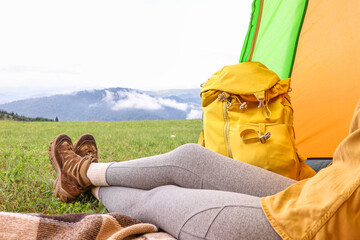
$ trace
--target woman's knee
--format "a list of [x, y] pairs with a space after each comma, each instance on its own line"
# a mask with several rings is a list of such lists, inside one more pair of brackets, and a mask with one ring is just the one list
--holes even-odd
[[191, 164], [190, 165], [194, 164], [198, 165], [202, 160], [208, 158], [208, 154], [206, 154], [206, 151], [211, 151], [197, 144], [191, 143], [187, 143], [173, 150], [169, 156], [172, 160], [175, 164], [175, 162], [180, 162], [181, 164], [180, 165], [186, 164], [185, 165]]
[[197, 151], [201, 151], [203, 147], [197, 144], [193, 143], [187, 143], [183, 145], [182, 145], [179, 147], [175, 149], [175, 150], [187, 152]]
[[188, 156], [190, 157], [195, 156], [197, 157], [202, 156], [206, 156], [214, 152], [200, 145], [193, 143], [187, 143], [175, 149], [173, 152], [182, 156]]

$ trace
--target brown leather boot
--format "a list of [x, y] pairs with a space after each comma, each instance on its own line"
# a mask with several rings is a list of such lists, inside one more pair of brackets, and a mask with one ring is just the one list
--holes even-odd
[[86, 174], [90, 164], [98, 160], [92, 156], [88, 155], [82, 157], [76, 154], [73, 147], [70, 137], [64, 134], [60, 134], [53, 139], [50, 144], [49, 151], [49, 157], [52, 164], [57, 174], [56, 180], [54, 184], [54, 190], [55, 196], [59, 198], [61, 201], [68, 202], [74, 201], [78, 196], [88, 190], [92, 185], [89, 179]]
[[74, 146], [74, 150], [76, 154], [82, 157], [86, 156], [88, 155], [93, 157], [96, 161], [97, 163], [98, 155], [98, 151], [96, 143], [94, 137], [90, 134], [83, 134], [77, 139], [73, 146]]

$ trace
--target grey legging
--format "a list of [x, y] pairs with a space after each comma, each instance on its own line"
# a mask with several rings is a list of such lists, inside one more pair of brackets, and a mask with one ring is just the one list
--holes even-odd
[[195, 144], [186, 144], [168, 153], [160, 155], [124, 162], [114, 163], [106, 170], [106, 180], [110, 186], [100, 188], [99, 196], [103, 203], [109, 211], [117, 211], [146, 222], [151, 222], [179, 239], [281, 239], [273, 229], [265, 217], [260, 204], [260, 197], [271, 195], [283, 190], [296, 181], [248, 164], [228, 158]]

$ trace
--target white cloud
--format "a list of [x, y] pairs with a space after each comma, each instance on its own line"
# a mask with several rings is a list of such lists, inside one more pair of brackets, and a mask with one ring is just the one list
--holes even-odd
[[158, 110], [162, 108], [161, 104], [159, 103], [157, 99], [150, 96], [149, 95], [136, 92], [131, 91], [133, 92], [123, 92], [117, 93], [122, 97], [126, 97], [123, 99], [118, 100], [120, 101], [115, 102], [113, 106], [112, 107], [113, 110], [118, 110], [128, 108], [139, 109], [154, 110]]
[[101, 100], [103, 101], [110, 104], [115, 104], [114, 97], [114, 93], [111, 92], [107, 90], [105, 90], [105, 97]]
[[100, 104], [97, 103], [93, 103], [95, 104], [89, 104], [88, 108], [89, 106], [89, 108], [96, 107]]
[[[153, 97], [147, 94], [134, 91], [124, 92], [126, 91], [119, 91], [115, 93], [108, 90], [106, 90], [105, 95], [102, 100], [103, 101], [111, 105], [112, 110], [118, 110], [130, 108], [136, 109], [155, 110], [159, 110], [165, 108], [163, 107], [168, 107], [176, 109], [185, 112], [195, 106], [190, 106], [186, 103], [180, 103], [172, 99], [168, 99], [157, 97]], [[195, 112], [191, 113], [191, 116], [195, 116]]]
[[165, 106], [177, 109], [182, 111], [186, 111], [188, 108], [188, 104], [184, 103], [179, 103], [174, 100], [170, 99], [159, 98], [158, 101], [162, 106]]
[[201, 119], [202, 117], [202, 111], [200, 110], [192, 109], [187, 115], [186, 119]]

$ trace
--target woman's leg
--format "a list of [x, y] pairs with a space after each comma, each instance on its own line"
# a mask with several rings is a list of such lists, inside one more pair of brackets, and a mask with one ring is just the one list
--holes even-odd
[[[57, 178], [54, 192], [63, 200], [72, 200], [92, 185], [99, 186], [105, 184], [120, 185], [116, 187], [102, 187], [97, 194], [107, 208], [111, 211], [118, 211], [144, 221], [152, 222], [179, 238], [186, 239], [206, 238], [211, 239], [265, 239], [270, 236], [271, 240], [277, 236], [266, 219], [261, 209], [259, 197], [250, 196], [234, 192], [241, 192], [259, 196], [264, 196], [278, 192], [290, 185], [295, 181], [267, 171], [223, 156], [194, 144], [187, 144], [169, 153], [157, 156], [119, 163], [108, 164], [96, 163], [93, 155], [87, 154], [83, 157], [75, 153], [70, 138], [63, 134], [57, 136], [50, 144], [49, 155], [52, 163], [57, 172]], [[164, 186], [162, 185], [175, 184], [188, 188], [183, 188], [175, 186]], [[204, 189], [217, 189], [225, 191], [208, 190]], [[138, 188], [151, 189], [147, 191]]]
[[224, 156], [207, 149], [196, 144], [186, 144], [170, 152], [160, 155], [118, 163], [105, 164], [92, 163], [87, 174], [93, 184], [97, 186], [120, 186], [148, 190], [165, 185], [177, 185], [185, 188], [202, 189], [209, 189], [236, 192], [260, 197], [272, 195], [283, 190], [295, 182], [295, 181], [277, 174]]
[[266, 218], [262, 210], [260, 203], [260, 198], [237, 193], [212, 190], [182, 188], [177, 186], [167, 185], [148, 190], [112, 186], [108, 187], [101, 187], [99, 191], [99, 197], [110, 212], [116, 211], [138, 219], [145, 222], [150, 222], [179, 239], [220, 239], [224, 240], [243, 239], [281, 239], [273, 229]]

